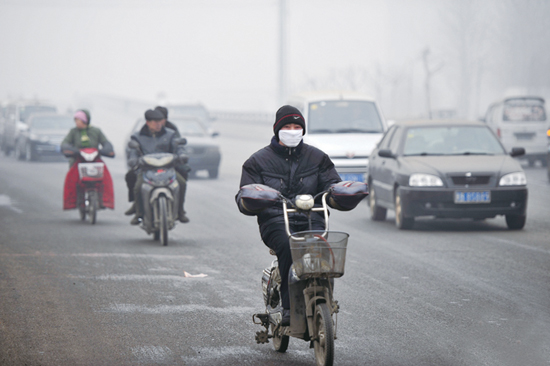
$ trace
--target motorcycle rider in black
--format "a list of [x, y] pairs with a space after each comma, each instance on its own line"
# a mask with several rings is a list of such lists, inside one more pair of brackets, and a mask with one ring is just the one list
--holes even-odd
[[[134, 169], [130, 169], [125, 176], [125, 180], [128, 188], [129, 198], [130, 202], [134, 201], [134, 190], [137, 179], [137, 177]], [[164, 127], [168, 129], [174, 130], [177, 138], [180, 138], [181, 136], [176, 125], [167, 120], [168, 116], [168, 112], [167, 108], [160, 106], [156, 106], [155, 111], [161, 112], [164, 117], [161, 122]], [[176, 171], [181, 175], [187, 183], [189, 171], [191, 170], [190, 166], [186, 163], [180, 163], [175, 166]], [[180, 193], [184, 194], [181, 200], [182, 204], [181, 210], [183, 211], [183, 221], [179, 221], [186, 223], [190, 221], [184, 209], [185, 198], [186, 188]], [[125, 213], [125, 215], [131, 215], [136, 213], [135, 202]]]
[[[256, 183], [266, 185], [278, 191], [287, 198], [292, 199], [301, 194], [309, 194], [314, 195], [328, 189], [331, 185], [341, 181], [332, 161], [324, 152], [303, 142], [302, 137], [305, 132], [305, 120], [299, 110], [286, 104], [278, 110], [273, 128], [274, 134], [270, 144], [252, 155], [243, 165], [240, 186]], [[260, 212], [257, 216], [260, 232], [263, 242], [276, 253], [281, 277], [281, 293], [283, 309], [282, 325], [290, 325], [290, 304], [288, 292], [288, 275], [292, 262], [289, 240], [285, 229], [283, 213], [281, 204], [277, 204]], [[309, 230], [307, 218], [303, 215], [295, 213], [289, 215], [290, 227], [291, 232]], [[324, 217], [318, 213], [312, 213], [312, 220], [313, 230], [324, 230]], [[255, 215], [246, 210], [242, 205], [237, 194], [236, 199], [240, 211], [247, 215]]]
[[[164, 127], [162, 121], [164, 117], [162, 113], [156, 110], [149, 109], [145, 113], [146, 124], [137, 132], [132, 135], [131, 139], [139, 143], [141, 152], [135, 149], [130, 149], [129, 154], [128, 163], [133, 169], [137, 169], [136, 175], [137, 180], [134, 186], [135, 208], [135, 215], [131, 222], [132, 225], [137, 225], [143, 214], [143, 204], [140, 192], [143, 181], [143, 177], [139, 169], [139, 158], [143, 155], [162, 152], [176, 154], [180, 164], [184, 164], [187, 159], [183, 145], [179, 143], [179, 139], [176, 135], [175, 131]], [[180, 198], [178, 218], [182, 222], [188, 222], [183, 209], [183, 199], [186, 188], [186, 180], [176, 171], [176, 175], [180, 188]]]

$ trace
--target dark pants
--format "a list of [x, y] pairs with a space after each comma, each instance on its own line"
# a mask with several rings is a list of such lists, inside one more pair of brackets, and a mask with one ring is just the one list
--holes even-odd
[[[268, 225], [261, 226], [260, 229], [262, 239], [269, 248], [274, 250], [277, 256], [279, 269], [281, 277], [281, 291], [282, 305], [284, 309], [290, 309], [290, 305], [288, 285], [288, 276], [292, 262], [292, 258], [290, 248], [289, 239], [283, 222], [279, 222]], [[292, 233], [309, 230], [309, 224], [306, 222], [296, 222], [291, 220], [290, 226], [290, 230]], [[324, 230], [324, 223], [320, 221], [313, 221], [312, 226], [313, 230]]]

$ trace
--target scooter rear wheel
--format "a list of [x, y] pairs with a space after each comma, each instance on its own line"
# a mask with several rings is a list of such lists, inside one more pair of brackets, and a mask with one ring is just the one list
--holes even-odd
[[332, 366], [334, 359], [334, 332], [333, 323], [330, 311], [326, 303], [321, 303], [316, 306], [314, 320], [314, 324], [317, 338], [314, 342], [314, 348], [317, 366]]
[[271, 327], [272, 332], [273, 336], [273, 341], [274, 349], [278, 352], [283, 353], [287, 350], [289, 342], [289, 336], [282, 335], [282, 327], [279, 326], [277, 329], [276, 326], [272, 324]]

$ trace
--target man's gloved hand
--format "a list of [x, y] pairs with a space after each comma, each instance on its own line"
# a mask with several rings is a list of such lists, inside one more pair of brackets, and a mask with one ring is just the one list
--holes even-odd
[[186, 164], [188, 162], [189, 158], [189, 156], [185, 154], [181, 154], [179, 155], [175, 154], [175, 160], [180, 163], [182, 164]]

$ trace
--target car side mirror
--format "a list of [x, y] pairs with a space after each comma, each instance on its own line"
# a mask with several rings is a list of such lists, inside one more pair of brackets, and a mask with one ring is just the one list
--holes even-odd
[[219, 132], [215, 131], [213, 132], [212, 132], [211, 136], [214, 137], [216, 137], [220, 135]]
[[382, 149], [378, 151], [378, 156], [387, 158], [391, 158], [394, 159], [395, 157], [395, 155], [390, 151], [392, 150], [386, 149]]
[[521, 156], [525, 154], [525, 149], [521, 147], [514, 147], [510, 153], [510, 154], [512, 157], [516, 157]]

